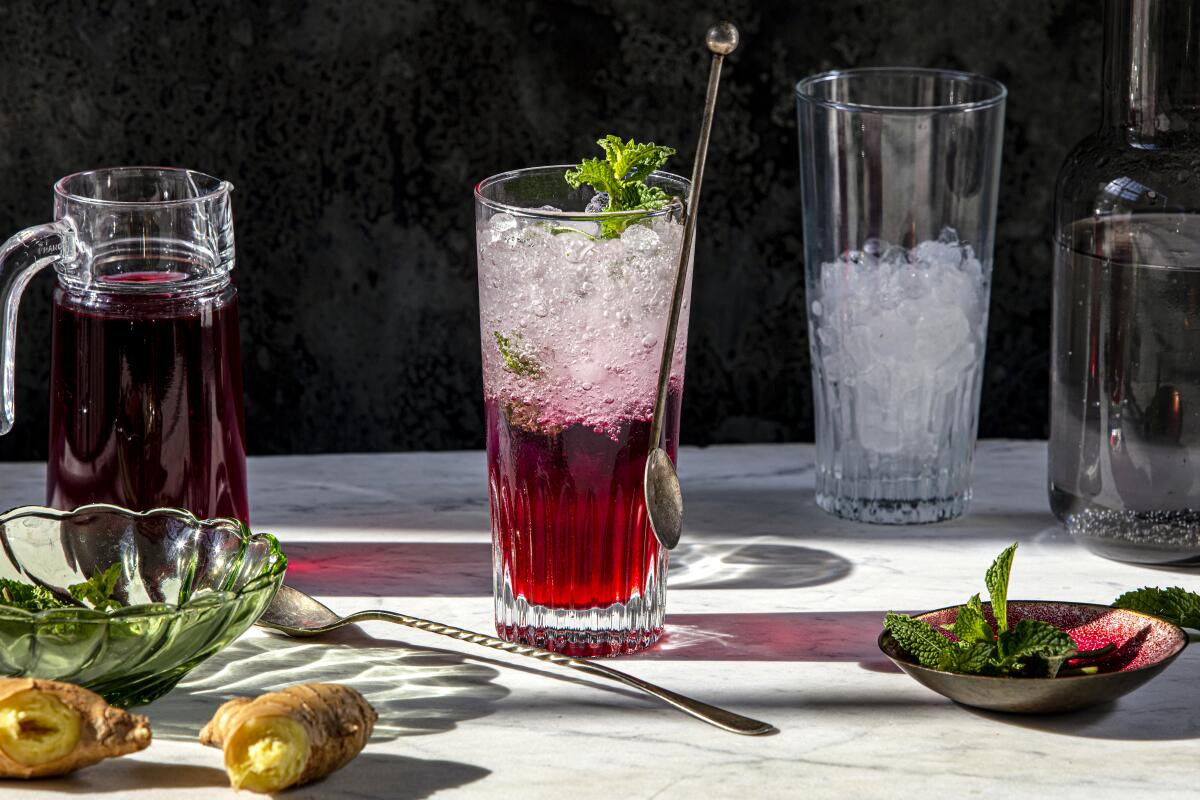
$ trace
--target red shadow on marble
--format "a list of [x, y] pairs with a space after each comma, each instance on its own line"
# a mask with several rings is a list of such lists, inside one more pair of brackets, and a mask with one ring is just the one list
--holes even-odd
[[898, 671], [879, 651], [876, 641], [882, 627], [885, 611], [807, 612], [700, 614], [668, 614], [666, 633], [657, 645], [635, 657], [660, 660], [733, 661], [804, 661], [861, 662], [864, 668], [891, 672]]
[[289, 560], [286, 582], [309, 595], [325, 596], [468, 597], [490, 598], [492, 587], [490, 546], [484, 543], [308, 542], [285, 543], [284, 550]]
[[[358, 595], [408, 597], [490, 597], [492, 590], [492, 548], [487, 542], [283, 542], [289, 561], [287, 583], [305, 592], [320, 596]], [[833, 552], [788, 544], [750, 541], [733, 543], [685, 543], [671, 554], [669, 593], [691, 590], [797, 589], [830, 583], [844, 578], [853, 571], [850, 562]]]

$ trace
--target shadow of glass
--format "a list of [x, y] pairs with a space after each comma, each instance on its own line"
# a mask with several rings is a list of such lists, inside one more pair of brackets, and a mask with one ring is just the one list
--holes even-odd
[[[1057, 523], [1047, 506], [1044, 510], [1030, 510], [1024, 505], [975, 503], [965, 516], [942, 522], [918, 525], [879, 525], [841, 519], [822, 510], [816, 505], [811, 487], [772, 486], [756, 487], [707, 485], [690, 488], [684, 485], [687, 504], [685, 537], [711, 538], [734, 535], [769, 536], [800, 541], [836, 538], [858, 542], [909, 540], [959, 540], [963, 538], [980, 541], [1010, 542], [1015, 539], [1028, 540]], [[729, 508], [738, 509], [732, 517]]]
[[848, 576], [852, 570], [852, 564], [841, 556], [819, 549], [782, 544], [748, 543], [697, 543], [681, 543], [670, 555], [669, 587], [673, 589], [777, 589], [809, 587], [833, 582]]
[[144, 712], [150, 717], [156, 738], [194, 740], [221, 702], [237, 696], [252, 696], [302, 682], [340, 682], [355, 686], [380, 713], [372, 741], [452, 730], [459, 722], [486, 716], [494, 711], [494, 704], [510, 692], [494, 681], [499, 671], [450, 652], [416, 646], [398, 641], [373, 638], [354, 628], [346, 628], [321, 638], [320, 642], [263, 635], [241, 638], [200, 666], [167, 696], [151, 704]]

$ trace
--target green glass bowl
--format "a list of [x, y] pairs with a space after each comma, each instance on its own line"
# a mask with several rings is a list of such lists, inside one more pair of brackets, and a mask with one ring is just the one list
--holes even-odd
[[275, 537], [252, 533], [236, 519], [200, 520], [184, 511], [164, 508], [139, 513], [111, 505], [93, 504], [69, 512], [28, 505], [0, 514], [0, 577], [41, 585], [65, 597], [66, 588], [118, 563], [122, 566], [114, 597], [126, 606], [107, 613], [85, 608], [64, 608], [36, 612], [0, 605], [0, 675], [38, 677], [72, 682], [97, 692], [113, 705], [130, 706], [151, 702], [171, 690], [184, 675], [238, 637], [258, 619], [282, 582], [287, 562]]

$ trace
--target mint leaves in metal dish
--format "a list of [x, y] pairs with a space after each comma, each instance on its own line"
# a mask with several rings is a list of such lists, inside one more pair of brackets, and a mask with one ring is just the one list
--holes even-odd
[[[1056, 677], [1068, 661], [1085, 661], [1110, 654], [1116, 647], [1111, 643], [1095, 650], [1081, 650], [1069, 634], [1040, 619], [1024, 618], [1010, 626], [1007, 613], [1007, 590], [1017, 543], [1003, 550], [987, 570], [985, 582], [990, 598], [990, 614], [986, 614], [979, 594], [975, 594], [960, 608], [952, 624], [943, 624], [940, 631], [925, 621], [889, 611], [885, 619], [885, 628], [902, 648], [924, 666], [936, 669], [967, 674], [1016, 677]], [[1096, 669], [1081, 665], [1082, 670]]]
[[[1165, 669], [1187, 645], [1187, 634], [1173, 622], [1136, 610], [1091, 603], [1012, 600], [1007, 596], [1016, 548], [1015, 543], [998, 556], [984, 576], [990, 603], [974, 595], [964, 604], [913, 615], [887, 613], [878, 645], [898, 668], [925, 686], [964, 705], [1015, 713], [1053, 713], [1070, 711], [1114, 700], [1138, 687]], [[1143, 605], [1160, 611], [1166, 604], [1180, 612], [1200, 610], [1200, 596], [1194, 609], [1178, 590], [1141, 590], [1133, 594]]]

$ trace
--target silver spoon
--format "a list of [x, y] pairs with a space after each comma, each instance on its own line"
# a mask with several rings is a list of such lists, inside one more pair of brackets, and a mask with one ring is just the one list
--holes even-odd
[[287, 585], [282, 585], [256, 624], [292, 637], [310, 637], [326, 633], [350, 624], [367, 621], [387, 621], [514, 654], [525, 656], [618, 682], [653, 696], [694, 717], [729, 732], [747, 735], [765, 734], [775, 730], [773, 726], [675, 693], [603, 665], [584, 659], [567, 656], [540, 648], [511, 642], [447, 625], [384, 610], [361, 611], [342, 617], [315, 599]]
[[691, 180], [691, 188], [670, 313], [668, 318], [660, 366], [655, 406], [650, 436], [650, 447], [644, 471], [644, 497], [651, 528], [661, 544], [670, 551], [678, 544], [682, 531], [683, 500], [675, 465], [661, 445], [666, 412], [668, 388], [671, 373], [678, 325], [689, 262], [693, 248], [701, 185], [713, 118], [723, 58], [735, 50], [739, 42], [739, 32], [731, 22], [725, 21], [712, 26], [706, 34], [706, 46], [713, 53], [701, 128]]

